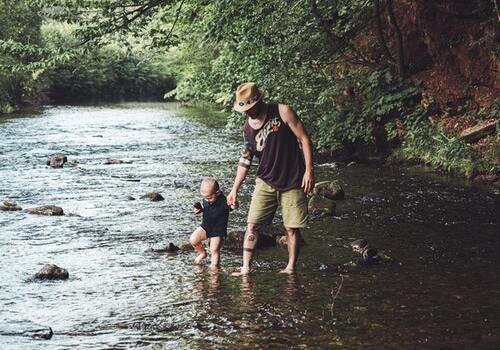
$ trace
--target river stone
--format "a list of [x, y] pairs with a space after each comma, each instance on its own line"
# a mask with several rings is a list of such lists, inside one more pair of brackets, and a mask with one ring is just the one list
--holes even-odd
[[107, 159], [103, 161], [103, 164], [107, 165], [120, 164], [130, 164], [133, 162], [131, 161], [127, 161], [116, 159]]
[[10, 201], [2, 201], [4, 202], [0, 203], [0, 210], [5, 211], [15, 211], [22, 210], [22, 208], [18, 206], [17, 207], [17, 203]]
[[47, 339], [45, 340], [51, 339], [53, 335], [53, 331], [51, 327], [47, 327], [47, 328], [32, 330], [27, 331], [23, 332], [25, 336], [26, 335], [31, 336], [31, 337], [41, 339]]
[[174, 244], [170, 242], [168, 245], [162, 248], [157, 249], [153, 248], [148, 248], [144, 251], [146, 252], [161, 253], [174, 253], [181, 249]]
[[336, 205], [334, 201], [330, 199], [321, 196], [315, 193], [309, 200], [308, 207], [309, 214], [313, 215], [317, 215], [334, 216], [335, 214]]
[[57, 206], [51, 205], [43, 205], [45, 206], [41, 206], [27, 209], [27, 212], [31, 214], [43, 215], [54, 216], [60, 216], [64, 215], [64, 212], [62, 208]]
[[140, 197], [140, 199], [148, 199], [152, 201], [163, 201], [164, 199], [164, 198], [161, 194], [154, 192], [150, 192]]
[[41, 268], [35, 275], [35, 278], [40, 279], [48, 279], [55, 280], [53, 279], [63, 280], [68, 279], [69, 275], [68, 271], [66, 269], [58, 267], [57, 265], [53, 264], [47, 264]]
[[315, 185], [313, 193], [316, 194], [321, 195], [327, 198], [334, 200], [340, 200], [344, 199], [344, 192], [343, 188], [339, 185], [337, 181], [321, 181], [323, 182], [319, 182]]
[[66, 164], [67, 160], [67, 157], [63, 154], [55, 154], [47, 161], [47, 165], [52, 167], [55, 168], [62, 168], [65, 162]]

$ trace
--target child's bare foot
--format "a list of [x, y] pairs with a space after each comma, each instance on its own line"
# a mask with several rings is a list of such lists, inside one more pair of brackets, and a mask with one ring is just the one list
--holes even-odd
[[286, 268], [282, 270], [278, 273], [288, 274], [290, 275], [295, 273], [296, 271], [294, 269]]
[[233, 276], [243, 276], [248, 275], [250, 274], [250, 270], [249, 268], [245, 268], [241, 267], [239, 271], [236, 271], [231, 274]]
[[207, 257], [207, 254], [205, 253], [200, 253], [195, 259], [194, 263], [197, 264], [201, 264], [203, 260]]

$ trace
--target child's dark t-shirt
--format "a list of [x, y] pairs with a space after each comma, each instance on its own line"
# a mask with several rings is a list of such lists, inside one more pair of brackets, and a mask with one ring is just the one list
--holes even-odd
[[228, 219], [230, 210], [230, 208], [227, 204], [227, 200], [225, 196], [221, 193], [215, 202], [210, 203], [204, 199], [202, 203], [203, 209], [203, 215], [201, 227], [206, 231], [208, 237], [225, 237], [227, 234]]

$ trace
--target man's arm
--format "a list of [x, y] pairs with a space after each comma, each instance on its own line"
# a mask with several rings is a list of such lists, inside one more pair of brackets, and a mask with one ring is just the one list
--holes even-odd
[[279, 107], [279, 112], [282, 119], [290, 128], [301, 144], [305, 163], [305, 171], [302, 183], [302, 187], [306, 193], [310, 192], [313, 189], [314, 183], [313, 156], [311, 139], [307, 133], [303, 124], [291, 107], [280, 104]]

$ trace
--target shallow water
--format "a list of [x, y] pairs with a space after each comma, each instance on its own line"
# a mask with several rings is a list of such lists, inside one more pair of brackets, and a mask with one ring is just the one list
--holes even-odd
[[[317, 180], [338, 179], [346, 190], [346, 199], [337, 203], [337, 217], [314, 220], [303, 233], [307, 243], [302, 252], [297, 276], [276, 274], [286, 263], [286, 250], [277, 247], [257, 253], [254, 275], [242, 278], [229, 276], [242, 260], [236, 252], [223, 251], [223, 271], [218, 275], [192, 265], [194, 252], [182, 252], [176, 255], [155, 255], [143, 251], [146, 247], [185, 242], [199, 222], [190, 212], [203, 176], [216, 176], [225, 190], [231, 186], [241, 143], [238, 132], [225, 131], [217, 118], [182, 110], [171, 104], [130, 104], [86, 107], [51, 107], [35, 113], [0, 118], [0, 198], [13, 200], [24, 208], [47, 204], [62, 206], [66, 214], [61, 217], [40, 217], [21, 212], [0, 212], [0, 261], [3, 277], [0, 282], [0, 349], [134, 348], [173, 349], [307, 348], [376, 349], [500, 349], [500, 278], [497, 273], [500, 260], [500, 194], [470, 185], [460, 180], [443, 178], [421, 170], [359, 166], [335, 168], [317, 167]], [[364, 238], [394, 260], [373, 266], [340, 266], [358, 257], [342, 245], [356, 238]], [[34, 282], [32, 275], [49, 261], [69, 269], [70, 279], [57, 282]], [[231, 230], [243, 228], [253, 181], [247, 181], [241, 192], [241, 208], [230, 215]], [[75, 165], [53, 170], [44, 164], [50, 155], [63, 151]], [[24, 332], [50, 325], [55, 335], [49, 340], [34, 339]], [[139, 196], [152, 191], [162, 192], [165, 202], [140, 201]], [[103, 165], [106, 158], [129, 160], [131, 164]]]

